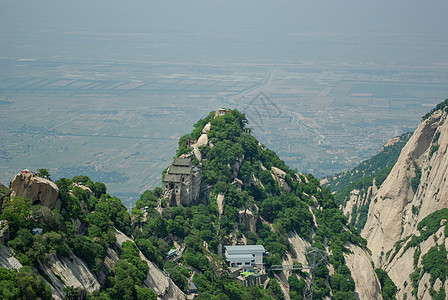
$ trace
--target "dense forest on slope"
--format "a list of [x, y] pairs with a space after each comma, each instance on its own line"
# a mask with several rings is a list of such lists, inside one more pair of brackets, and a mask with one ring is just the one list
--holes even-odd
[[[77, 176], [72, 179], [63, 178], [55, 182], [59, 189], [62, 206], [61, 210], [55, 209], [51, 210], [45, 206], [31, 204], [30, 200], [18, 197], [12, 197], [4, 202], [0, 219], [6, 221], [9, 228], [9, 240], [5, 243], [13, 249], [14, 255], [24, 267], [18, 272], [0, 269], [3, 278], [1, 291], [3, 299], [16, 299], [17, 297], [50, 299], [49, 286], [45, 287], [41, 275], [51, 284], [51, 278], [45, 276], [43, 272], [35, 274], [29, 266], [41, 271], [41, 264], [49, 260], [51, 256], [62, 257], [70, 257], [71, 253], [83, 260], [91, 271], [96, 272], [102, 270], [107, 249], [113, 246], [116, 240], [115, 233], [115, 227], [128, 235], [132, 233], [130, 217], [125, 207], [119, 199], [106, 193], [106, 186], [99, 182], [93, 183], [87, 176]], [[146, 278], [147, 266], [139, 260], [139, 255], [135, 251], [136, 247], [133, 243], [122, 248], [120, 259], [110, 273], [104, 290], [99, 294], [87, 295], [92, 299], [156, 299], [155, 293], [149, 289], [135, 288], [141, 285], [142, 278]], [[25, 290], [19, 284], [23, 276], [33, 283]], [[76, 297], [80, 297], [80, 291], [67, 286], [66, 293]], [[42, 231], [36, 234], [32, 229], [39, 229]], [[14, 278], [17, 278], [17, 285], [14, 285]], [[20, 287], [17, 291], [14, 286]]]
[[[345, 243], [350, 242], [365, 247], [365, 242], [359, 235], [355, 229], [347, 224], [347, 220], [339, 210], [329, 190], [321, 187], [318, 180], [311, 175], [303, 175], [289, 168], [275, 153], [259, 143], [249, 132], [245, 116], [236, 110], [216, 118], [211, 114], [197, 123], [192, 133], [181, 137], [177, 156], [190, 153], [189, 143], [198, 139], [203, 127], [210, 121], [209, 144], [201, 147], [202, 161], [194, 161], [202, 167], [204, 179], [210, 192], [210, 203], [197, 203], [189, 207], [164, 207], [161, 214], [152, 209], [156, 207], [160, 191], [146, 192], [137, 203], [133, 213], [143, 219], [140, 210], [148, 206], [146, 220], [139, 223], [140, 232], [134, 230], [134, 235], [139, 246], [139, 238], [148, 241], [159, 251], [158, 257], [175, 243], [185, 243], [185, 250], [182, 258], [180, 268], [173, 268], [173, 262], [167, 261], [164, 266], [178, 285], [184, 287], [187, 279], [187, 269], [191, 267], [196, 272], [193, 280], [199, 288], [199, 299], [224, 299], [223, 293], [233, 299], [246, 299], [250, 293], [258, 298], [267, 297], [283, 298], [274, 279], [266, 291], [254, 286], [247, 290], [226, 276], [222, 261], [218, 255], [218, 247], [232, 242], [263, 245], [270, 254], [266, 262], [266, 266], [281, 264], [285, 254], [291, 251], [291, 245], [288, 241], [287, 232], [295, 232], [312, 245], [324, 250], [328, 247], [331, 251], [330, 262], [337, 273], [329, 277], [329, 266], [321, 265], [316, 274], [314, 298], [321, 299], [333, 293], [336, 299], [354, 299], [354, 286], [349, 269], [345, 266], [343, 253], [348, 253]], [[294, 274], [290, 279], [292, 299], [301, 299], [307, 272], [298, 277]], [[257, 217], [256, 227], [251, 231], [240, 218], [239, 212], [244, 209], [250, 209]], [[282, 189], [272, 172], [272, 168], [277, 168], [285, 173], [285, 181], [289, 189]], [[223, 215], [218, 214], [217, 194], [225, 194], [225, 205]], [[244, 182], [240, 191], [232, 183], [235, 177]], [[237, 159], [243, 160], [240, 168], [236, 171], [234, 165]]]
[[[198, 299], [284, 299], [280, 284], [276, 277], [276, 271], [268, 272], [271, 279], [266, 289], [259, 285], [244, 286], [228, 276], [228, 267], [219, 254], [223, 245], [236, 244], [262, 244], [269, 253], [264, 266], [280, 265], [287, 254], [293, 254], [294, 250], [288, 239], [288, 234], [296, 234], [307, 243], [328, 253], [328, 263], [319, 265], [315, 274], [313, 299], [322, 299], [331, 295], [335, 299], [354, 299], [355, 284], [350, 270], [345, 263], [344, 255], [350, 255], [349, 244], [365, 248], [367, 244], [339, 209], [329, 189], [321, 187], [318, 179], [309, 174], [305, 175], [291, 169], [273, 152], [257, 141], [250, 133], [245, 115], [235, 110], [217, 117], [212, 113], [205, 118], [197, 122], [192, 133], [181, 138], [176, 156], [193, 155], [191, 146], [199, 137], [205, 125], [209, 122], [208, 143], [200, 147], [201, 161], [193, 156], [193, 163], [201, 169], [207, 192], [205, 199], [189, 206], [170, 206], [163, 196], [163, 190], [159, 188], [143, 193], [132, 211], [132, 220], [120, 200], [107, 194], [103, 183], [93, 183], [87, 176], [78, 176], [72, 179], [63, 178], [57, 181], [62, 201], [62, 207], [60, 211], [37, 205], [33, 205], [26, 199], [12, 198], [4, 204], [1, 219], [9, 221], [10, 237], [7, 243], [23, 265], [37, 266], [51, 255], [64, 256], [72, 252], [84, 261], [93, 272], [102, 269], [107, 249], [115, 246], [115, 228], [134, 238], [132, 242], [125, 242], [119, 250], [119, 260], [109, 272], [106, 284], [101, 290], [85, 296], [90, 299], [154, 299], [155, 293], [141, 285], [148, 270], [146, 263], [140, 259], [138, 249], [150, 260], [167, 272], [178, 287], [187, 293], [191, 277], [199, 291]], [[288, 279], [291, 299], [301, 299], [309, 272], [294, 272]], [[175, 248], [182, 252], [181, 259], [174, 261], [164, 259], [166, 252]], [[254, 227], [248, 226], [241, 213], [251, 211], [255, 221]], [[222, 215], [217, 199], [220, 194], [225, 198]], [[32, 235], [32, 228], [43, 228], [42, 234]], [[66, 294], [77, 294], [77, 290], [67, 286]], [[236, 178], [243, 183], [240, 189], [233, 184]], [[81, 188], [78, 184], [90, 188], [92, 194]], [[242, 162], [237, 168], [236, 161]]]

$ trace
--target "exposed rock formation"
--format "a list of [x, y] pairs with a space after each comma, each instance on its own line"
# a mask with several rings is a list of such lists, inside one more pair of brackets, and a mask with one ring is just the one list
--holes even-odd
[[[410, 275], [417, 268], [422, 268], [422, 258], [428, 253], [431, 248], [443, 244], [448, 245], [448, 240], [444, 237], [445, 226], [441, 226], [438, 231], [427, 238], [416, 246], [408, 247], [407, 246], [411, 239], [409, 239], [402, 243], [400, 247], [392, 250], [386, 258], [382, 268], [388, 272], [389, 276], [398, 287], [397, 299], [403, 299], [406, 293], [408, 300], [411, 294], [412, 296], [413, 286]], [[429, 273], [423, 273], [423, 275], [418, 277], [418, 299], [432, 299], [429, 293], [431, 285], [429, 281]], [[437, 291], [440, 289], [442, 283], [438, 278], [433, 288]], [[445, 284], [445, 289], [448, 290], [448, 281]], [[417, 250], [421, 251], [420, 254], [416, 253]]]
[[344, 255], [347, 267], [350, 269], [353, 278], [355, 282], [355, 294], [358, 299], [382, 299], [381, 293], [381, 289], [380, 284], [375, 272], [374, 268], [372, 267], [370, 255], [364, 250], [357, 246], [349, 245], [348, 248], [353, 252], [350, 254], [346, 254]]
[[12, 196], [18, 196], [24, 198], [30, 199], [33, 204], [38, 204], [46, 206], [51, 209], [61, 209], [61, 200], [57, 197], [59, 197], [59, 190], [56, 184], [51, 181], [30, 173], [22, 173], [16, 175], [11, 184]]
[[65, 295], [63, 289], [67, 286], [72, 286], [80, 289], [83, 293], [88, 292], [92, 292], [100, 289], [101, 285], [97, 279], [88, 268], [85, 263], [71, 252], [70, 251], [68, 257], [52, 254], [48, 255], [48, 261], [47, 261], [39, 266], [39, 270], [46, 275], [46, 278], [50, 278], [50, 282], [52, 290], [53, 299], [63, 299]]
[[310, 246], [310, 244], [298, 236], [296, 232], [288, 232], [287, 235], [288, 236], [288, 240], [292, 246], [292, 258], [296, 259], [297, 261], [303, 265], [307, 265], [308, 263], [305, 256], [306, 248]]
[[258, 207], [254, 205], [255, 206], [253, 210], [253, 211], [247, 208], [245, 208], [239, 211], [239, 213], [240, 223], [244, 223], [245, 224], [247, 229], [253, 232], [257, 231], [256, 230], [256, 223], [258, 219]]
[[[149, 269], [148, 275], [146, 279], [143, 283], [146, 287], [153, 289], [160, 299], [185, 299], [185, 294], [175, 285], [173, 281], [158, 268], [154, 263], [150, 261], [140, 252], [141, 259], [145, 261], [148, 265]], [[121, 248], [122, 243], [126, 241], [130, 241], [131, 239], [116, 229], [117, 243]]]
[[[382, 255], [391, 249], [396, 242], [414, 232], [417, 224], [426, 216], [435, 211], [448, 206], [448, 186], [446, 182], [448, 174], [448, 158], [446, 154], [448, 142], [448, 122], [446, 122], [447, 112], [440, 110], [421, 123], [403, 149], [397, 162], [377, 193], [370, 205], [368, 219], [362, 234], [367, 240], [372, 253], [375, 264], [381, 267]], [[436, 142], [434, 139], [436, 131], [441, 133]], [[438, 145], [438, 150], [434, 151], [434, 145]]]
[[194, 155], [195, 155], [199, 162], [203, 161], [202, 160], [202, 155], [199, 149], [200, 146], [204, 146], [208, 144], [208, 131], [209, 133], [211, 127], [211, 123], [209, 121], [204, 127], [201, 132], [201, 134], [196, 143], [192, 144], [191, 147], [193, 150]]
[[273, 177], [281, 188], [283, 192], [288, 193], [292, 190], [286, 182], [286, 172], [276, 167], [271, 167], [271, 173]]
[[86, 191], [89, 195], [90, 196], [94, 196], [94, 194], [92, 190], [88, 187], [81, 184], [75, 183], [73, 183], [74, 188], [75, 187], [79, 187], [83, 190]]
[[232, 165], [233, 176], [236, 177], [238, 176], [238, 173], [240, 168], [244, 161], [244, 155], [240, 156], [242, 157], [237, 158], [233, 166]]
[[[414, 296], [420, 299], [431, 299], [430, 290], [438, 291], [443, 284], [440, 280], [430, 283], [428, 273], [422, 269], [422, 257], [432, 248], [438, 245], [444, 244], [448, 245], [448, 241], [444, 234], [446, 220], [442, 220], [438, 231], [416, 244], [411, 237], [422, 235], [416, 226], [430, 214], [443, 208], [448, 208], [448, 156], [447, 152], [448, 142], [448, 131], [447, 112], [443, 110], [438, 110], [420, 124], [403, 149], [396, 163], [390, 173], [377, 192], [373, 194], [369, 209], [368, 218], [362, 234], [367, 240], [375, 266], [383, 268], [398, 287], [397, 299]], [[411, 275], [415, 270], [419, 270], [413, 277], [416, 282], [412, 282]]]
[[387, 143], [383, 145], [382, 149], [383, 151], [385, 147], [388, 147], [393, 145], [399, 142], [402, 139], [398, 136], [396, 137], [392, 137], [394, 138], [389, 139]]
[[19, 270], [23, 266], [22, 265], [13, 255], [13, 254], [12, 250], [8, 247], [4, 246], [0, 246], [0, 267], [1, 267], [9, 269], [14, 269]]
[[[54, 254], [50, 254], [45, 262], [39, 265], [39, 272], [45, 274], [45, 278], [50, 279], [47, 283], [51, 285], [53, 299], [63, 299], [65, 295], [63, 289], [67, 286], [72, 286], [80, 289], [82, 294], [99, 290], [104, 286], [110, 268], [112, 268], [119, 259], [117, 251], [121, 246], [124, 241], [130, 241], [131, 239], [116, 229], [117, 241], [115, 247], [107, 249], [106, 257], [101, 271], [91, 272], [85, 263], [70, 251], [67, 257]], [[160, 270], [154, 263], [150, 261], [140, 252], [140, 257], [148, 264], [149, 268], [148, 276], [144, 282], [144, 286], [153, 289], [160, 299], [185, 299], [185, 295], [174, 283], [167, 274]], [[0, 246], [0, 267], [19, 270], [22, 266], [18, 260], [14, 258], [11, 249], [5, 246]]]
[[[348, 218], [349, 222], [352, 222], [353, 217], [352, 213], [354, 208], [358, 210], [363, 206], [367, 204], [370, 199], [375, 197], [377, 193], [378, 189], [375, 184], [375, 178], [373, 184], [373, 185], [367, 188], [367, 191], [361, 191], [357, 189], [352, 190], [350, 194], [350, 197], [345, 206], [340, 208], [343, 210], [344, 214]], [[360, 216], [358, 215], [354, 217], [358, 218]], [[358, 220], [354, 220], [353, 222], [356, 222]]]
[[224, 194], [220, 193], [219, 193], [216, 200], [217, 202], [219, 215], [221, 216], [223, 214], [224, 210], [225, 202], [225, 198]]

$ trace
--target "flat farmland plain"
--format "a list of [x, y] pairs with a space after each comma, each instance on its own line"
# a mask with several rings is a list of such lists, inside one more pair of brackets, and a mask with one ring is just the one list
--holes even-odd
[[292, 167], [319, 177], [340, 172], [375, 154], [389, 138], [414, 129], [423, 114], [448, 96], [448, 75], [444, 70], [401, 69], [372, 67], [359, 68], [310, 64], [224, 64], [220, 65], [119, 62], [105, 61], [93, 64], [76, 61], [16, 60], [2, 59], [0, 77], [0, 181], [7, 185], [21, 169], [48, 168], [54, 179], [82, 174], [107, 184], [109, 192], [120, 197], [128, 206], [144, 191], [161, 185], [161, 173], [171, 162], [177, 148], [177, 139], [192, 130], [195, 122], [220, 107], [236, 108], [246, 113], [256, 137], [269, 148], [275, 151]]

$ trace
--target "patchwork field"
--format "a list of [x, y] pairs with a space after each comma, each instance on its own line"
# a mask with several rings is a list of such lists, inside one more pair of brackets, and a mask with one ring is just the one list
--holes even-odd
[[303, 172], [310, 172], [317, 176], [333, 174], [349, 168], [376, 153], [389, 138], [415, 128], [423, 114], [448, 95], [448, 78], [445, 72], [428, 70], [422, 78], [421, 71], [405, 70], [362, 69], [357, 71], [314, 65], [226, 65], [218, 66], [191, 64], [154, 64], [103, 62], [99, 65], [71, 61], [1, 60], [0, 83], [0, 181], [7, 184], [20, 169], [48, 168], [55, 179], [76, 174], [88, 175], [95, 181], [105, 182], [110, 192], [130, 204], [145, 190], [161, 185], [161, 173], [171, 162], [177, 148], [177, 138], [191, 131], [196, 120], [221, 107], [236, 108], [246, 113], [257, 138], [279, 154], [291, 166]]

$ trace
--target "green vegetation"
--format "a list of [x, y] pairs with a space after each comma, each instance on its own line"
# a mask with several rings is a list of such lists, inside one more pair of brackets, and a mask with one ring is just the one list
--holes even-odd
[[144, 299], [157, 299], [156, 295], [152, 290], [141, 287], [144, 280], [146, 279], [149, 267], [139, 256], [139, 251], [136, 245], [131, 241], [123, 242], [121, 251], [120, 258], [113, 268], [109, 272], [105, 292], [109, 295], [111, 299], [124, 299], [128, 300], [137, 299], [144, 296]]
[[[94, 272], [102, 269], [107, 248], [112, 247], [116, 241], [115, 228], [120, 230], [129, 235], [132, 233], [130, 217], [121, 201], [117, 198], [106, 193], [106, 187], [103, 183], [97, 182], [93, 183], [87, 176], [77, 176], [72, 179], [62, 178], [56, 182], [59, 188], [62, 207], [60, 211], [56, 209], [52, 210], [45, 206], [31, 204], [29, 200], [18, 197], [12, 197], [4, 202], [0, 219], [9, 222], [9, 239], [6, 243], [14, 250], [14, 255], [24, 266], [17, 276], [18, 279], [24, 270], [30, 284], [37, 285], [32, 288], [36, 294], [41, 293], [43, 299], [47, 296], [43, 294], [46, 288], [40, 288], [44, 283], [29, 267], [33, 266], [39, 269], [40, 264], [46, 262], [51, 255], [63, 257], [69, 255], [71, 249], [75, 255], [84, 260], [89, 268]], [[131, 246], [123, 245], [122, 257], [126, 259], [126, 263], [131, 264], [141, 272], [139, 278], [146, 278], [147, 269], [131, 258], [139, 258], [139, 254], [135, 252], [136, 246], [134, 245], [133, 252], [127, 249]], [[76, 297], [77, 290], [67, 287], [68, 295]], [[92, 194], [76, 185], [81, 184], [90, 188]], [[33, 234], [32, 230], [36, 228], [42, 229], [41, 233]], [[133, 290], [130, 300], [137, 297], [137, 292]], [[40, 169], [41, 176], [50, 176]], [[24, 291], [19, 292], [32, 295], [31, 291]], [[149, 252], [149, 246], [144, 244], [146, 252]], [[34, 299], [35, 297], [27, 295], [26, 299]], [[136, 273], [134, 271], [131, 277], [135, 280]], [[121, 295], [113, 298], [111, 293], [112, 299], [121, 299]]]
[[[366, 243], [339, 210], [329, 189], [321, 187], [318, 179], [311, 175], [303, 176], [286, 166], [274, 152], [259, 145], [258, 141], [248, 133], [247, 121], [244, 115], [235, 110], [230, 113], [215, 118], [211, 115], [197, 123], [194, 132], [181, 138], [178, 147], [188, 150], [189, 142], [197, 138], [204, 125], [210, 122], [211, 126], [208, 136], [213, 148], [208, 145], [201, 147], [203, 176], [211, 190], [210, 205], [194, 204], [190, 207], [165, 207], [161, 215], [151, 208], [155, 207], [157, 198], [154, 192], [149, 191], [144, 193], [133, 210], [133, 216], [138, 222], [133, 234], [137, 244], [144, 253], [143, 241], [149, 241], [154, 248], [149, 257], [159, 257], [173, 247], [175, 242], [185, 246], [182, 258], [175, 263], [170, 261], [164, 262], [164, 267], [178, 286], [185, 290], [190, 267], [196, 271], [194, 281], [200, 292], [199, 299], [213, 299], [224, 294], [233, 299], [245, 299], [254, 295], [261, 299], [268, 297], [280, 299], [278, 282], [273, 281], [266, 291], [256, 286], [245, 288], [233, 280], [229, 279], [221, 267], [223, 263], [217, 255], [218, 245], [231, 234], [238, 239], [245, 238], [248, 244], [262, 244], [271, 255], [266, 259], [267, 266], [281, 263], [282, 258], [291, 248], [287, 236], [287, 232], [295, 232], [314, 246], [324, 249], [327, 244], [333, 253], [330, 259], [337, 272], [333, 280], [333, 286], [328, 286], [329, 272], [325, 265], [321, 265], [316, 273], [315, 299], [321, 299], [329, 295], [332, 289], [340, 298], [351, 299], [354, 295], [354, 283], [349, 270], [345, 265], [344, 254], [350, 251], [344, 246], [349, 242], [365, 247]], [[253, 232], [240, 220], [239, 211], [245, 207], [260, 217]], [[270, 171], [273, 166], [286, 172], [285, 180], [290, 189], [290, 193], [284, 193]], [[223, 216], [219, 216], [216, 198], [219, 192], [225, 195], [225, 204]], [[236, 189], [232, 184], [234, 173], [244, 184], [241, 190]], [[302, 277], [293, 294], [301, 297], [304, 289], [299, 287], [304, 282]], [[245, 157], [237, 173], [233, 167], [236, 160]], [[315, 225], [310, 207], [315, 215], [317, 223]], [[143, 210], [147, 220], [143, 222]], [[323, 210], [315, 209], [319, 205]], [[316, 234], [312, 240], [312, 232]], [[349, 280], [349, 288], [345, 283]]]
[[47, 285], [45, 283], [42, 277], [38, 275], [28, 266], [23, 266], [18, 273], [16, 270], [10, 270], [0, 267], [0, 298], [5, 300], [26, 299], [51, 299], [51, 288]]
[[298, 279], [297, 275], [293, 274], [288, 278], [288, 282], [290, 286], [290, 296], [291, 300], [301, 300], [302, 298], [303, 293], [306, 286], [305, 280], [302, 278]]
[[429, 156], [429, 157], [433, 157], [432, 156], [436, 151], [438, 151], [438, 150], [440, 146], [439, 144], [434, 144], [432, 145], [431, 146]]
[[389, 174], [393, 166], [397, 160], [402, 149], [413, 133], [409, 132], [401, 135], [398, 142], [384, 148], [383, 150], [373, 157], [360, 163], [359, 165], [350, 171], [344, 173], [338, 174], [333, 177], [328, 177], [328, 182], [325, 186], [336, 192], [334, 196], [337, 204], [344, 205], [350, 196], [350, 192], [355, 189], [360, 190], [361, 193], [365, 193], [373, 183], [374, 178], [378, 187], [381, 185]]
[[[431, 235], [435, 233], [440, 229], [442, 220], [448, 220], [448, 208], [444, 208], [434, 212], [426, 217], [417, 225], [417, 229], [419, 230], [420, 234], [419, 236], [413, 235], [410, 241], [406, 245], [405, 250], [411, 247], [416, 247], [422, 242], [428, 239]], [[448, 237], [448, 229], [445, 229], [445, 237]]]
[[432, 247], [422, 258], [422, 266], [423, 271], [430, 274], [430, 283], [432, 287], [438, 277], [444, 283], [448, 275], [448, 265], [447, 252], [444, 244], [441, 245]]
[[439, 139], [441, 132], [439, 131], [437, 131], [434, 136], [432, 141], [433, 143], [437, 143]]
[[4, 185], [0, 183], [0, 201], [8, 195], [9, 195], [10, 191], [10, 189], [5, 186]]
[[51, 176], [48, 170], [49, 169], [42, 168], [37, 170], [38, 171], [37, 175], [41, 177], [48, 178]]
[[[149, 267], [139, 256], [139, 250], [149, 259], [167, 272], [175, 283], [185, 292], [188, 288], [188, 279], [194, 271], [193, 280], [200, 292], [199, 299], [283, 299], [279, 282], [272, 279], [267, 289], [254, 285], [247, 287], [228, 277], [227, 268], [218, 254], [218, 247], [231, 238], [251, 244], [262, 244], [270, 254], [266, 259], [266, 266], [280, 264], [286, 253], [292, 249], [288, 241], [288, 233], [294, 232], [314, 246], [324, 250], [328, 248], [331, 254], [329, 260], [336, 272], [330, 278], [328, 266], [322, 264], [317, 268], [314, 289], [314, 299], [322, 299], [333, 293], [335, 299], [354, 299], [354, 281], [346, 264], [343, 253], [349, 253], [347, 245], [351, 243], [366, 248], [366, 242], [341, 212], [329, 189], [321, 187], [318, 179], [310, 175], [302, 175], [291, 169], [272, 151], [261, 145], [249, 132], [245, 115], [235, 110], [217, 118], [212, 114], [197, 123], [193, 132], [180, 139], [178, 155], [190, 151], [190, 142], [198, 138], [204, 125], [210, 122], [209, 140], [213, 147], [207, 145], [200, 148], [202, 156], [201, 166], [204, 180], [210, 191], [210, 204], [195, 203], [189, 207], [173, 207], [162, 205], [162, 214], [154, 209], [162, 195], [160, 187], [143, 193], [132, 211], [132, 220], [120, 200], [106, 193], [106, 186], [98, 182], [92, 182], [88, 176], [77, 176], [71, 179], [63, 178], [56, 182], [59, 188], [62, 205], [61, 211], [31, 205], [28, 200], [17, 198], [8, 200], [1, 217], [10, 223], [11, 233], [8, 245], [12, 247], [16, 256], [26, 265], [38, 266], [51, 255], [68, 256], [71, 251], [85, 262], [92, 271], [101, 270], [107, 249], [115, 246], [115, 228], [134, 238], [134, 242], [124, 242], [120, 254], [120, 259], [109, 272], [104, 290], [87, 295], [88, 299], [154, 299], [155, 295], [151, 290], [141, 288]], [[293, 300], [301, 298], [307, 273], [300, 272], [290, 279]], [[239, 215], [242, 209], [250, 209], [257, 221], [254, 228], [249, 228]], [[285, 193], [272, 173], [272, 166], [285, 172], [284, 180], [288, 186]], [[171, 248], [182, 248], [182, 256], [172, 261], [164, 261], [163, 257]], [[225, 195], [224, 213], [219, 216], [216, 197], [220, 193]], [[242, 189], [237, 189], [232, 183], [235, 176], [244, 182]], [[77, 296], [77, 290], [67, 286], [67, 293], [73, 297]], [[44, 229], [42, 234], [32, 235], [31, 230], [36, 227]], [[239, 170], [234, 167], [236, 160], [244, 160]], [[89, 187], [93, 194], [78, 186], [80, 184]]]
[[375, 270], [375, 271], [377, 275], [380, 282], [382, 292], [382, 296], [384, 300], [396, 300], [396, 294], [398, 290], [397, 287], [393, 281], [389, 277], [387, 272], [379, 268]]
[[436, 107], [434, 108], [429, 112], [422, 117], [422, 120], [426, 120], [427, 119], [435, 112], [439, 110], [443, 109], [448, 112], [448, 99], [445, 99], [444, 101], [436, 105]]
[[413, 163], [414, 167], [415, 177], [411, 178], [411, 186], [414, 192], [416, 192], [420, 183], [421, 178], [422, 174], [421, 169], [414, 161]]
[[[433, 286], [437, 278], [440, 278], [444, 283], [448, 275], [447, 264], [448, 266], [447, 253], [444, 244], [432, 247], [422, 258], [422, 268], [417, 267], [421, 254], [421, 243], [427, 240], [432, 235], [438, 231], [447, 222], [442, 222], [442, 220], [448, 220], [448, 207], [434, 212], [426, 217], [418, 223], [417, 228], [421, 234], [408, 236], [405, 240], [398, 242], [406, 242], [409, 238], [410, 240], [406, 245], [403, 253], [408, 249], [412, 247], [416, 248], [414, 253], [413, 262], [415, 270], [410, 276], [413, 288], [412, 295], [416, 296], [418, 289], [419, 281], [425, 273], [430, 273], [430, 292], [433, 299], [445, 299], [445, 290], [440, 288], [439, 292], [434, 291]], [[448, 229], [445, 227], [444, 238], [448, 237]], [[399, 248], [395, 250], [398, 252]]]

